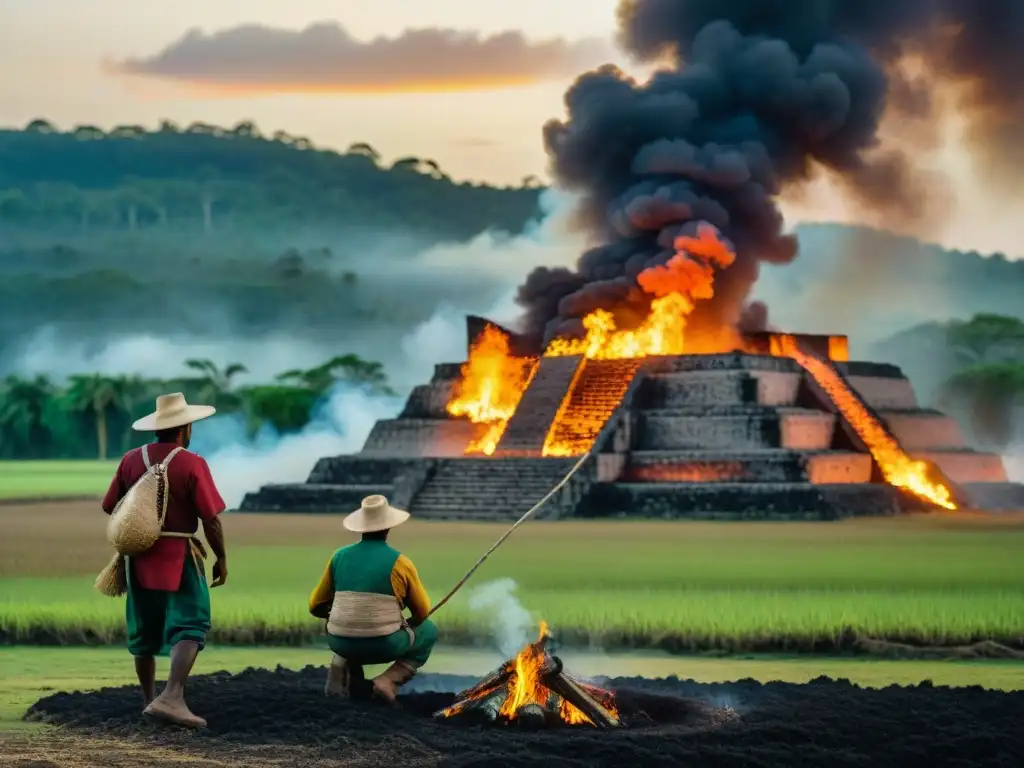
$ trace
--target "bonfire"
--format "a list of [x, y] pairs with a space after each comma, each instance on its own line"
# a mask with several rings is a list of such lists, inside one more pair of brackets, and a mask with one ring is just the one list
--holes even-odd
[[530, 727], [542, 727], [562, 725], [612, 728], [621, 725], [613, 693], [576, 680], [565, 672], [561, 660], [549, 652], [550, 631], [546, 623], [542, 621], [538, 640], [521, 650], [514, 659], [510, 659], [476, 685], [458, 695], [454, 704], [434, 714], [439, 718], [466, 718], [470, 720]]

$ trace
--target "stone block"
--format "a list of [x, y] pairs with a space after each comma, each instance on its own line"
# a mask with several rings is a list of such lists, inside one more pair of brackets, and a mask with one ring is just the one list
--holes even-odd
[[915, 452], [911, 454], [912, 458], [933, 462], [953, 483], [1007, 483], [1008, 478], [1002, 457], [997, 454], [966, 450]]
[[799, 409], [772, 409], [753, 406], [749, 407], [726, 407], [710, 409], [674, 409], [640, 411], [637, 416], [637, 432], [636, 447], [641, 450], [728, 450], [739, 451], [770, 448], [790, 448], [808, 450], [824, 450], [831, 446], [835, 420], [834, 415], [818, 411]]
[[469, 421], [458, 419], [392, 419], [379, 421], [375, 424], [362, 449], [362, 454], [367, 455], [402, 457], [451, 457], [463, 455], [468, 444], [478, 431], [478, 427]]
[[850, 484], [867, 484], [872, 480], [873, 460], [869, 454], [840, 451], [828, 451], [804, 454], [804, 477], [811, 483], [821, 485]]
[[965, 448], [965, 442], [959, 426], [955, 419], [935, 411], [919, 409], [907, 411], [889, 410], [881, 410], [877, 413], [885, 422], [889, 430], [905, 451], [909, 452]]
[[331, 514], [346, 514], [358, 508], [365, 496], [375, 494], [383, 494], [390, 497], [394, 488], [390, 485], [341, 485], [305, 483], [301, 484], [275, 484], [263, 486], [258, 492], [246, 494], [239, 508], [242, 512], [277, 512]]
[[581, 511], [589, 516], [614, 516], [677, 519], [836, 519], [857, 514], [889, 515], [896, 511], [893, 492], [888, 486], [849, 484], [834, 486], [819, 486], [808, 483], [785, 483], [653, 484], [621, 483], [596, 485], [581, 507]]
[[496, 456], [540, 456], [548, 432], [561, 404], [569, 389], [582, 358], [575, 357], [543, 357], [523, 394], [515, 413], [509, 421], [495, 452]]
[[877, 410], [901, 409], [910, 410], [918, 408], [918, 404], [916, 396], [910, 381], [904, 378], [850, 375], [846, 377], [846, 381], [867, 404]]
[[825, 450], [832, 446], [836, 422], [836, 418], [833, 414], [803, 409], [779, 409], [781, 432], [780, 447], [797, 450]]

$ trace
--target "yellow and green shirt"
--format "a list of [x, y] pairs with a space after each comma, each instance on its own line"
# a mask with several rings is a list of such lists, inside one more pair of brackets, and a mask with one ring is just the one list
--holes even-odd
[[338, 549], [329, 560], [319, 582], [309, 597], [309, 612], [320, 618], [328, 618], [337, 592], [392, 594], [410, 613], [409, 624], [415, 627], [425, 620], [431, 609], [430, 599], [411, 560], [383, 541], [375, 540], [363, 540], [354, 544]]

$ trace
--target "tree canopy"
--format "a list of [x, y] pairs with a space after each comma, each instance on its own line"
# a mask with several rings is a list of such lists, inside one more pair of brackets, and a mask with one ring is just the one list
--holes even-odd
[[164, 120], [156, 131], [128, 124], [106, 131], [84, 124], [63, 132], [46, 120], [36, 119], [21, 130], [0, 130], [0, 226], [90, 231], [158, 229], [212, 233], [220, 231], [266, 229], [324, 224], [413, 230], [460, 242], [491, 228], [516, 233], [537, 213], [538, 189], [534, 183], [517, 188], [454, 181], [432, 158], [404, 157], [385, 167], [378, 151], [366, 142], [355, 143], [344, 153], [315, 147], [311, 140], [279, 131], [268, 137], [250, 120], [228, 128], [197, 122], [183, 128]]
[[247, 371], [238, 363], [219, 364], [209, 359], [188, 359], [184, 364], [188, 374], [171, 380], [146, 379], [139, 376], [112, 376], [94, 373], [74, 375], [60, 385], [45, 376], [25, 377], [11, 375], [0, 381], [0, 459], [110, 458], [150, 439], [151, 435], [136, 433], [130, 428], [133, 421], [152, 409], [156, 395], [179, 390], [191, 401], [214, 405], [220, 414], [239, 414], [252, 436], [267, 425], [279, 432], [294, 432], [309, 424], [318, 406], [338, 383], [357, 386], [372, 394], [393, 394], [382, 365], [350, 354], [339, 356], [309, 370], [294, 370], [281, 373], [273, 383], [236, 386], [233, 379]]

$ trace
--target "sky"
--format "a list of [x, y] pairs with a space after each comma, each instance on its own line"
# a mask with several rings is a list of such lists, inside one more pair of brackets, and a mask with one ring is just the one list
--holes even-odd
[[[309, 138], [320, 146], [342, 149], [355, 142], [369, 142], [388, 160], [409, 154], [434, 159], [455, 178], [513, 185], [532, 175], [547, 179], [541, 131], [544, 122], [563, 115], [562, 96], [577, 74], [609, 61], [643, 77], [614, 47], [616, 0], [430, 0], [288, 0], [178, 0], [168, 4], [125, 0], [0, 0], [0, 126], [19, 126], [41, 116], [66, 129], [78, 124], [155, 126], [162, 117], [184, 124], [197, 120], [226, 126], [253, 119], [266, 134], [279, 130]], [[993, 201], [958, 145], [956, 125], [950, 125], [945, 147], [919, 160], [948, 179], [950, 207], [929, 232], [908, 232], [951, 247], [1020, 254], [1014, 222], [1024, 213], [1022, 200], [1007, 196]], [[783, 204], [788, 220], [862, 221], [860, 212], [849, 209], [824, 181], [801, 198]], [[865, 221], [901, 232], [900, 221]]]

